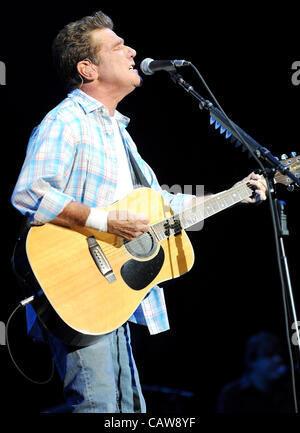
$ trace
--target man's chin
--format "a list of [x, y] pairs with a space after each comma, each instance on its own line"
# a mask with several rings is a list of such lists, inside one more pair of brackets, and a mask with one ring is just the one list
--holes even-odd
[[139, 75], [138, 74], [139, 81], [133, 85], [135, 86], [133, 87], [137, 88], [141, 87], [143, 83], [143, 80], [141, 76]]

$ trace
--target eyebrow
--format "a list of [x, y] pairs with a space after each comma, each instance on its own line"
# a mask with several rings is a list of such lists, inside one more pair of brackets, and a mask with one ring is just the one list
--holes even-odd
[[123, 38], [119, 38], [118, 41], [115, 42], [112, 46], [113, 48], [119, 45], [124, 44], [124, 39]]

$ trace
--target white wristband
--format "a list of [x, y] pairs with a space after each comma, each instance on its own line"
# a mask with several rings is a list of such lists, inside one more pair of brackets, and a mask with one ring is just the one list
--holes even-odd
[[85, 224], [85, 226], [96, 229], [100, 231], [107, 232], [107, 222], [108, 212], [98, 208], [92, 208], [94, 207], [90, 208], [90, 213]]

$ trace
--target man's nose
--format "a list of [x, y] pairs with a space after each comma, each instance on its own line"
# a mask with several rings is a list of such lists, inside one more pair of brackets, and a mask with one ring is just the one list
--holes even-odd
[[130, 57], [134, 58], [135, 57], [137, 53], [136, 50], [135, 50], [132, 48], [128, 46], [127, 49], [128, 47], [128, 52]]

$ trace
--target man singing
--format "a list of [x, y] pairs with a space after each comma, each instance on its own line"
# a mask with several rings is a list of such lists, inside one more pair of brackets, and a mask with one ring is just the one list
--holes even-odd
[[[12, 196], [12, 204], [23, 214], [29, 216], [31, 225], [51, 223], [67, 226], [84, 226], [111, 233], [130, 240], [149, 230], [149, 217], [128, 213], [120, 218], [115, 212], [106, 212], [101, 209], [126, 196], [136, 185], [129, 156], [133, 158], [151, 188], [159, 192], [175, 213], [196, 198], [182, 194], [174, 195], [162, 190], [153, 171], [142, 158], [126, 129], [129, 119], [116, 110], [118, 103], [127, 95], [141, 85], [141, 79], [135, 67], [136, 51], [125, 45], [125, 41], [113, 31], [113, 24], [110, 18], [100, 11], [93, 15], [85, 17], [64, 27], [53, 41], [53, 56], [59, 74], [64, 81], [69, 93], [63, 101], [46, 115], [38, 127], [33, 130], [29, 142], [26, 158]], [[61, 411], [66, 412], [145, 412], [146, 408], [136, 367], [131, 348], [129, 326], [127, 322], [118, 329], [102, 336], [96, 344], [81, 348], [70, 348], [43, 328], [43, 337], [50, 345], [63, 385], [66, 402]], [[162, 288], [155, 286], [128, 320], [148, 326], [151, 335], [170, 329]], [[264, 178], [252, 172], [247, 178], [254, 187], [256, 196], [245, 200], [250, 203], [266, 199], [266, 184]], [[28, 327], [31, 335], [38, 338], [42, 331], [31, 306], [27, 311]]]

